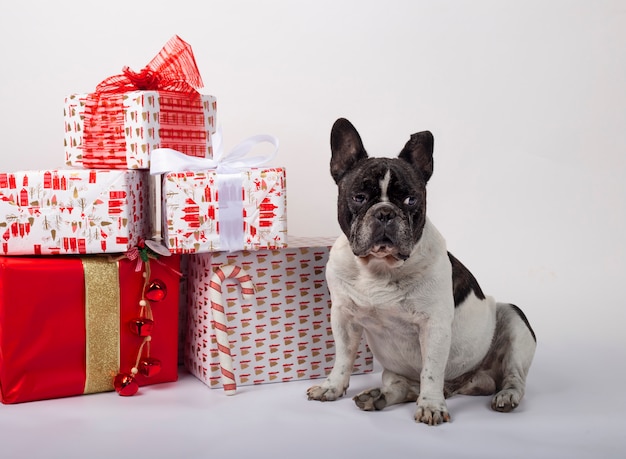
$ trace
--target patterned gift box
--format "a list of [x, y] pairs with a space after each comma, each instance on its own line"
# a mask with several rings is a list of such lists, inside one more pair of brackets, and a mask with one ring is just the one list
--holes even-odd
[[124, 66], [122, 74], [109, 77], [100, 83], [92, 93], [71, 95], [65, 99], [65, 159], [67, 165], [95, 169], [99, 168], [148, 169], [151, 150], [158, 148], [172, 148], [194, 157], [210, 157], [212, 153], [212, 135], [215, 131], [216, 98], [212, 96], [198, 94], [197, 89], [203, 86], [191, 46], [175, 35], [141, 72], [135, 72]]
[[1, 254], [7, 255], [36, 254], [56, 255], [124, 252], [137, 244], [140, 238], [150, 237], [153, 231], [151, 213], [148, 201], [150, 185], [150, 177], [147, 171], [131, 170], [103, 170], [66, 169], [58, 170], [23, 171], [11, 173], [0, 173], [0, 229], [2, 248]]
[[[146, 290], [143, 270], [136, 271], [137, 262], [125, 258], [116, 262], [105, 256], [59, 257], [0, 257], [0, 401], [7, 404], [114, 390], [115, 374], [129, 372], [137, 365], [138, 357], [160, 361], [160, 371], [148, 377], [142, 370], [134, 377], [138, 386], [177, 381], [177, 368], [179, 257], [173, 256], [149, 261], [149, 286]], [[153, 286], [157, 282], [165, 294], [161, 301], [150, 301], [153, 323], [149, 348], [140, 346], [145, 339], [134, 333], [129, 326], [140, 313], [139, 301]], [[153, 374], [159, 365], [150, 365]]]
[[235, 193], [235, 199], [241, 199], [242, 213], [238, 220], [227, 222], [223, 217], [224, 207], [229, 207], [224, 196], [219, 197], [217, 181], [219, 173], [214, 170], [177, 172], [172, 172], [165, 175], [162, 182], [163, 211], [162, 235], [166, 246], [174, 253], [201, 253], [221, 251], [230, 249], [223, 241], [224, 234], [231, 234], [237, 231], [237, 249], [258, 250], [269, 248], [282, 248], [287, 246], [286, 173], [284, 168], [249, 168], [240, 173], [242, 187], [239, 193]]
[[87, 94], [76, 94], [66, 97], [64, 110], [65, 124], [65, 165], [76, 167], [101, 168], [148, 169], [151, 150], [166, 147], [176, 149], [191, 156], [208, 157], [212, 156], [212, 135], [216, 130], [216, 97], [208, 95], [191, 95], [169, 91], [131, 91], [126, 93], [105, 96], [101, 103], [107, 103], [111, 111], [116, 113], [110, 121], [109, 128], [115, 131], [100, 148], [93, 148], [89, 151], [84, 151], [84, 123]]
[[[219, 363], [227, 351], [231, 355], [233, 379], [236, 385], [248, 385], [325, 377], [330, 372], [334, 361], [334, 344], [330, 322], [330, 297], [325, 279], [325, 267], [333, 240], [328, 238], [291, 238], [290, 247], [282, 249], [192, 255], [188, 257], [188, 292], [184, 364], [191, 373], [212, 388], [225, 387], [220, 372], [226, 368]], [[219, 271], [224, 266], [234, 268], [250, 278], [255, 292], [250, 299], [241, 299], [242, 288], [237, 279], [225, 277], [217, 286], [214, 277], [220, 278]], [[373, 357], [364, 339], [360, 346], [353, 373], [367, 373], [373, 370]], [[218, 342], [220, 328], [226, 332], [228, 344]], [[224, 308], [225, 322], [220, 323], [218, 310]], [[212, 308], [211, 293], [215, 294]]]

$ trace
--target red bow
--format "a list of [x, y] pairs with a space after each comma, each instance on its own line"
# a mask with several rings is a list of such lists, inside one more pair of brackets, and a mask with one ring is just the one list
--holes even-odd
[[141, 256], [140, 255], [140, 249], [137, 247], [131, 247], [125, 254], [126, 258], [127, 258], [131, 261], [137, 260], [137, 262], [135, 268], [135, 272], [140, 272], [143, 268], [143, 260]]
[[170, 270], [181, 278], [183, 274], [177, 270], [165, 264], [159, 260], [158, 256], [171, 256], [169, 250], [156, 241], [140, 239], [137, 246], [133, 246], [124, 254], [113, 260], [117, 261], [125, 257], [131, 261], [136, 261], [135, 272], [142, 271], [144, 262], [146, 263], [151, 259]]
[[168, 90], [184, 92], [194, 92], [203, 86], [202, 80], [190, 45], [176, 35], [170, 39], [156, 56], [139, 72], [134, 72], [128, 67], [124, 67], [122, 74], [109, 77], [102, 81], [96, 88], [96, 93], [120, 93], [137, 90]]

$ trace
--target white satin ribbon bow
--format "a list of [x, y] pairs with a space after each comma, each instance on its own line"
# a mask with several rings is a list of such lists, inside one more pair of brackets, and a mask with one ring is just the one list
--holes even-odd
[[[250, 137], [233, 147], [228, 153], [224, 153], [221, 128], [216, 133], [212, 134], [213, 158], [201, 158], [188, 156], [176, 150], [168, 148], [158, 148], [153, 150], [150, 157], [150, 175], [156, 175], [171, 172], [194, 171], [214, 169], [219, 173], [234, 173], [246, 168], [258, 167], [267, 163], [275, 157], [278, 151], [279, 143], [276, 137], [269, 135], [258, 135]], [[261, 156], [247, 156], [251, 149], [264, 142], [271, 143], [275, 148], [270, 154]]]
[[[238, 144], [226, 154], [223, 149], [221, 128], [212, 136], [212, 142], [214, 158], [201, 158], [188, 156], [176, 150], [168, 148], [158, 148], [153, 150], [150, 156], [150, 175], [157, 175], [171, 172], [215, 170], [219, 201], [220, 245], [221, 250], [229, 251], [242, 250], [244, 245], [243, 202], [241, 196], [243, 184], [241, 172], [245, 169], [262, 166], [272, 160], [277, 155], [279, 144], [278, 139], [270, 135], [258, 135], [250, 137]], [[273, 151], [267, 155], [257, 156], [247, 156], [251, 149], [264, 142], [271, 143], [274, 147]]]

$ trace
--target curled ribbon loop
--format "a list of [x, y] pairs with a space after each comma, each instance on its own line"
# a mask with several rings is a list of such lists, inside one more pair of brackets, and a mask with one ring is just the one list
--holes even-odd
[[123, 67], [123, 73], [132, 85], [139, 90], [150, 90], [154, 88], [158, 88], [160, 84], [160, 79], [158, 75], [150, 69], [146, 68], [139, 72], [135, 72], [127, 67]]
[[[241, 197], [241, 191], [243, 187], [242, 171], [248, 168], [259, 167], [271, 161], [277, 155], [279, 144], [278, 139], [269, 135], [257, 135], [244, 140], [226, 154], [223, 149], [221, 131], [220, 129], [213, 138], [214, 158], [198, 158], [185, 155], [173, 149], [161, 148], [152, 151], [150, 161], [150, 175], [156, 175], [172, 172], [214, 170], [217, 174], [216, 180], [219, 199], [220, 242], [221, 250], [228, 251], [242, 250], [244, 243], [243, 204]], [[263, 156], [248, 156], [249, 152], [256, 146], [264, 142], [270, 143], [275, 147], [270, 154]]]

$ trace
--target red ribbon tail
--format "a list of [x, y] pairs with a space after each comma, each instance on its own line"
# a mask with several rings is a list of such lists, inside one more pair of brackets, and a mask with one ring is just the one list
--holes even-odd
[[166, 80], [181, 82], [185, 82], [196, 89], [204, 86], [195, 59], [191, 46], [180, 38], [179, 36], [175, 35], [165, 45], [162, 49], [147, 66], [155, 73], [159, 75]]

